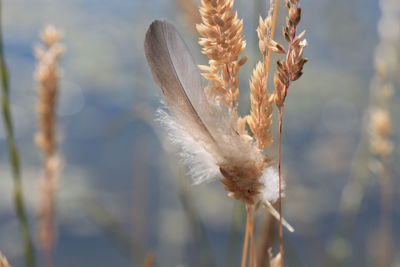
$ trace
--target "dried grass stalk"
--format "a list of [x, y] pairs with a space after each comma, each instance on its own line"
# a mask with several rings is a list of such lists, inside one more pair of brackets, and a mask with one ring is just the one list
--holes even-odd
[[257, 143], [257, 146], [261, 149], [271, 146], [273, 142], [273, 137], [270, 129], [272, 122], [272, 113], [273, 109], [272, 105], [273, 101], [273, 95], [268, 92], [268, 82], [269, 68], [268, 55], [272, 52], [269, 48], [271, 39], [271, 22], [272, 18], [271, 16], [273, 7], [272, 4], [267, 17], [264, 21], [260, 16], [257, 32], [259, 40], [259, 48], [263, 58], [263, 62], [259, 61], [254, 70], [250, 81], [251, 113], [247, 118], [247, 121]]
[[39, 120], [39, 131], [35, 138], [36, 143], [43, 153], [45, 157], [49, 157], [53, 155], [56, 149], [56, 132], [55, 128], [56, 112], [60, 72], [58, 64], [59, 57], [62, 55], [64, 48], [58, 43], [62, 36], [53, 26], [47, 26], [41, 34], [41, 38], [44, 43], [45, 47], [39, 45], [35, 47], [35, 53], [38, 63], [35, 73], [35, 77], [38, 82], [38, 101], [37, 109]]
[[265, 86], [266, 80], [265, 67], [260, 61], [254, 70], [250, 83], [251, 101], [251, 114], [247, 117], [249, 126], [257, 142], [257, 146], [261, 149], [271, 146], [273, 142], [273, 138], [270, 127], [272, 123], [273, 99], [272, 95], [267, 92]]
[[[301, 41], [304, 33], [296, 37], [296, 26], [300, 18], [300, 12], [297, 1], [288, 2], [289, 18], [285, 30], [288, 36], [289, 48], [287, 52], [280, 44], [272, 40], [276, 22], [278, 2], [271, 1], [271, 7], [268, 16], [265, 20], [260, 19], [260, 24], [258, 29], [259, 45], [263, 60], [257, 64], [250, 82], [251, 94], [251, 114], [245, 118], [239, 118], [237, 113], [239, 92], [238, 72], [247, 59], [240, 56], [246, 46], [242, 35], [243, 21], [238, 19], [237, 13], [233, 12], [234, 0], [202, 0], [200, 11], [202, 23], [196, 26], [201, 37], [198, 41], [203, 48], [202, 52], [208, 57], [209, 65], [198, 67], [205, 73], [201, 74], [210, 82], [203, 92], [203, 86], [197, 74], [197, 68], [193, 68], [193, 61], [182, 39], [172, 25], [164, 21], [155, 21], [150, 26], [145, 38], [145, 54], [154, 78], [163, 93], [169, 113], [160, 110], [158, 119], [168, 130], [171, 141], [181, 146], [183, 159], [190, 169], [190, 173], [198, 183], [214, 177], [219, 178], [230, 196], [245, 203], [247, 208], [247, 223], [242, 256], [242, 266], [249, 264], [253, 267], [257, 265], [256, 254], [254, 243], [254, 221], [253, 212], [256, 204], [260, 202], [267, 205], [274, 216], [278, 217], [282, 227], [283, 223], [282, 216], [270, 205], [282, 197], [283, 186], [279, 169], [279, 179], [276, 171], [271, 165], [270, 159], [261, 150], [273, 144], [273, 139], [270, 131], [273, 106], [277, 94], [281, 95], [280, 87], [278, 93], [270, 94], [267, 89], [270, 57], [272, 52], [286, 54], [286, 60], [282, 61], [288, 70], [285, 85], [289, 87], [289, 82], [297, 79], [306, 60], [301, 57], [306, 43]], [[255, 140], [246, 132], [246, 121], [254, 134]], [[278, 62], [279, 77], [284, 76]], [[222, 103], [228, 107], [230, 112], [222, 106], [215, 101]]]
[[285, 0], [286, 7], [288, 11], [288, 16], [286, 19], [286, 25], [283, 29], [283, 34], [288, 45], [287, 51], [278, 43], [274, 41], [270, 42], [269, 47], [273, 50], [286, 55], [285, 59], [277, 61], [277, 69], [274, 78], [274, 84], [275, 88], [274, 95], [274, 101], [278, 108], [279, 116], [279, 127], [278, 150], [278, 163], [279, 185], [279, 199], [278, 208], [280, 216], [279, 221], [280, 253], [281, 257], [281, 266], [284, 266], [283, 226], [282, 215], [282, 165], [282, 140], [284, 103], [287, 95], [288, 89], [292, 81], [299, 79], [303, 75], [302, 70], [304, 65], [308, 60], [303, 57], [304, 49], [307, 45], [307, 41], [304, 39], [305, 31], [296, 36], [297, 26], [301, 18], [301, 10], [299, 7], [299, 0]]
[[[393, 97], [395, 85], [398, 83], [399, 59], [399, 39], [392, 37], [397, 35], [395, 30], [391, 30], [386, 27], [379, 27], [378, 33], [380, 40], [375, 52], [375, 68], [376, 74], [372, 81], [372, 86], [371, 105], [369, 121], [369, 139], [370, 151], [374, 157], [371, 161], [371, 168], [379, 178], [380, 192], [380, 220], [378, 232], [378, 238], [374, 238], [373, 249], [370, 254], [373, 255], [371, 261], [374, 266], [388, 266], [392, 264], [394, 256], [393, 221], [394, 208], [393, 203], [394, 194], [393, 153], [395, 145], [392, 139], [392, 125], [391, 104]], [[400, 21], [400, 5], [398, 1], [380, 0], [380, 5], [382, 15], [378, 25], [398, 25]]]
[[64, 50], [63, 46], [59, 43], [63, 35], [53, 26], [46, 26], [41, 34], [41, 39], [45, 46], [35, 46], [35, 55], [38, 60], [38, 64], [35, 72], [35, 76], [38, 82], [38, 101], [37, 108], [39, 124], [38, 124], [39, 130], [35, 138], [36, 143], [43, 155], [43, 166], [44, 174], [40, 183], [39, 224], [39, 238], [41, 248], [45, 254], [46, 262], [46, 266], [52, 266], [52, 252], [54, 247], [55, 237], [55, 222], [55, 195], [58, 182], [59, 160], [56, 151], [57, 147], [56, 114], [57, 100], [59, 92], [59, 88], [60, 70], [58, 64], [59, 59]]
[[[286, 0], [286, 5], [289, 14], [286, 20], [286, 25], [283, 30], [283, 34], [288, 44], [288, 48], [285, 59], [277, 61], [277, 71], [274, 76], [274, 83], [275, 87], [274, 100], [278, 108], [282, 108], [291, 82], [300, 78], [303, 73], [302, 71], [304, 64], [309, 60], [303, 57], [304, 48], [307, 46], [307, 42], [304, 38], [305, 34], [305, 30], [296, 36], [297, 26], [301, 18], [301, 10], [299, 7], [299, 0]], [[284, 47], [276, 42], [271, 42], [271, 46], [273, 49], [280, 50]]]
[[230, 108], [233, 113], [236, 113], [238, 104], [239, 92], [239, 81], [238, 74], [241, 67], [247, 61], [246, 57], [239, 58], [245, 47], [246, 43], [243, 37], [243, 21], [238, 18], [237, 12], [233, 11], [234, 0], [202, 0], [200, 11], [202, 23], [197, 25], [197, 31], [202, 36], [199, 40], [199, 44], [203, 47], [202, 52], [209, 58], [209, 66], [200, 66], [200, 70], [204, 71], [203, 76], [210, 81], [211, 84], [205, 88], [206, 93], [209, 98], [215, 99], [223, 103]]

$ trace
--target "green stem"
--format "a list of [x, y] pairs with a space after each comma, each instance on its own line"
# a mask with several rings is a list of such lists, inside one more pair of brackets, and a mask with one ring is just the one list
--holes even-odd
[[[9, 77], [6, 63], [4, 58], [3, 45], [1, 26], [1, 20], [0, 23], [0, 69], [2, 93], [2, 112], [7, 139], [8, 150], [14, 185], [14, 201], [16, 212], [20, 225], [20, 229], [23, 241], [25, 261], [27, 267], [35, 267], [35, 258], [33, 246], [30, 236], [29, 225], [23, 198], [23, 194], [19, 156], [16, 144], [10, 108], [9, 93]], [[0, 15], [1, 13], [1, 2], [0, 0]]]

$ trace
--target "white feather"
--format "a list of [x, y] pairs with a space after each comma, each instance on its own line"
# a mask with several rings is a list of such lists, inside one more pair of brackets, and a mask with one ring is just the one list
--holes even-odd
[[213, 156], [208, 152], [204, 148], [200, 141], [193, 138], [191, 134], [187, 132], [183, 126], [177, 122], [175, 118], [162, 109], [157, 109], [157, 121], [166, 129], [169, 140], [180, 148], [180, 156], [182, 161], [188, 170], [188, 174], [192, 177], [194, 184], [199, 184], [206, 181], [221, 177], [221, 174]]

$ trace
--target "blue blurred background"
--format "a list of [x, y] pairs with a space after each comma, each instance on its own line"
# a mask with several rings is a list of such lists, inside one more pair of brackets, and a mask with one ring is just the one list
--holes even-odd
[[[59, 111], [60, 154], [64, 160], [58, 195], [56, 267], [83, 266], [141, 266], [147, 252], [155, 252], [157, 266], [238, 266], [243, 229], [242, 206], [228, 198], [220, 182], [193, 186], [179, 162], [176, 151], [165, 139], [166, 134], [153, 122], [155, 109], [160, 105], [160, 92], [151, 77], [143, 54], [143, 42], [145, 31], [153, 19], [165, 18], [174, 23], [187, 41], [198, 63], [205, 63], [207, 59], [201, 54], [192, 22], [196, 16], [183, 8], [182, 0], [71, 0], [67, 1], [45, 0], [4, 0], [3, 5], [3, 29], [6, 59], [10, 70], [11, 84], [11, 99], [18, 143], [22, 158], [24, 184], [32, 228], [35, 229], [41, 161], [40, 154], [33, 141], [36, 130], [36, 87], [33, 75], [35, 64], [32, 48], [38, 41], [38, 33], [46, 24], [53, 24], [64, 31], [66, 51], [61, 63], [63, 70]], [[380, 211], [378, 177], [368, 169], [371, 159], [365, 139], [365, 115], [370, 103], [370, 82], [374, 74], [374, 49], [378, 42], [377, 25], [380, 13], [377, 0], [301, 0], [303, 15], [299, 28], [307, 30], [308, 47], [305, 55], [311, 60], [305, 67], [304, 76], [290, 88], [285, 111], [284, 138], [284, 171], [287, 182], [287, 195], [284, 205], [285, 216], [296, 228], [296, 233], [286, 233], [287, 266], [370, 266]], [[18, 224], [13, 210], [11, 177], [8, 165], [4, 128], [0, 125], [0, 248], [15, 267], [24, 266]], [[258, 17], [267, 13], [266, 1], [252, 0], [236, 0], [236, 7], [243, 22], [249, 60], [242, 70], [240, 86], [241, 92], [240, 113], [245, 116], [249, 109], [248, 81], [253, 67], [259, 58], [256, 33]], [[341, 208], [341, 193], [352, 178], [361, 181], [359, 190], [350, 194], [350, 199], [361, 202], [354, 215], [343, 215]], [[400, 248], [400, 209], [394, 204], [393, 219], [393, 249], [396, 253]], [[400, 200], [398, 164], [393, 164], [394, 192], [395, 204]], [[398, 140], [398, 96], [393, 98], [394, 140]], [[261, 210], [258, 215], [257, 232], [261, 235], [263, 216]], [[286, 12], [281, 2], [279, 22], [283, 23]], [[396, 146], [392, 162], [398, 162], [399, 150]], [[339, 259], [340, 264], [329, 263], [332, 257]], [[395, 260], [394, 266], [400, 266], [400, 253]], [[400, 25], [393, 25], [393, 31], [399, 31]], [[394, 57], [399, 60], [400, 47]], [[276, 156], [273, 148], [269, 153]]]

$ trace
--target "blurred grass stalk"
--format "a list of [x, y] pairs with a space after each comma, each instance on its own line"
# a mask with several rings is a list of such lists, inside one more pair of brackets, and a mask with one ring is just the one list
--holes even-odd
[[44, 265], [48, 267], [53, 267], [53, 255], [55, 244], [55, 226], [56, 194], [58, 183], [58, 175], [60, 171], [60, 162], [57, 149], [56, 113], [59, 91], [60, 70], [58, 62], [65, 48], [59, 43], [62, 38], [62, 33], [52, 26], [48, 25], [41, 31], [40, 35], [43, 45], [35, 45], [35, 55], [37, 59], [37, 64], [34, 75], [37, 81], [37, 90], [38, 100], [37, 104], [38, 130], [35, 137], [36, 144], [42, 153], [43, 163], [43, 174], [40, 180], [40, 195], [39, 210], [38, 214], [39, 222], [38, 232], [41, 249], [44, 255]]
[[393, 261], [392, 219], [393, 213], [393, 198], [392, 155], [394, 145], [390, 140], [391, 128], [390, 100], [393, 96], [393, 87], [400, 68], [399, 59], [399, 37], [392, 27], [382, 27], [389, 25], [400, 25], [400, 1], [380, 0], [381, 17], [378, 23], [378, 30], [379, 42], [375, 51], [375, 75], [371, 81], [371, 95], [370, 106], [367, 111], [365, 124], [363, 126], [363, 135], [353, 161], [353, 173], [342, 194], [340, 212], [335, 235], [329, 245], [327, 266], [336, 266], [343, 265], [349, 255], [338, 253], [337, 248], [341, 245], [350, 248], [349, 233], [353, 232], [356, 226], [356, 218], [359, 211], [368, 185], [372, 182], [369, 178], [370, 171], [377, 177], [380, 188], [380, 218], [379, 227], [369, 245], [370, 250], [368, 254], [371, 258], [367, 260], [374, 266], [390, 266]]
[[371, 104], [368, 129], [369, 131], [369, 143], [370, 151], [373, 157], [370, 161], [370, 169], [378, 179], [380, 190], [380, 217], [379, 228], [377, 231], [377, 240], [372, 236], [369, 246], [371, 250], [367, 255], [372, 255], [371, 261], [374, 266], [391, 266], [394, 260], [394, 241], [392, 236], [393, 232], [393, 193], [392, 160], [394, 145], [391, 139], [392, 129], [391, 102], [394, 91], [394, 85], [398, 76], [399, 66], [399, 55], [400, 49], [399, 34], [392, 28], [389, 30], [381, 25], [400, 25], [400, 1], [380, 0], [380, 6], [382, 14], [378, 26], [378, 33], [380, 40], [375, 52], [375, 76], [371, 82]]
[[4, 54], [2, 34], [2, 26], [1, 22], [2, 18], [2, 3], [0, 0], [0, 68], [1, 76], [2, 98], [2, 113], [7, 140], [8, 151], [14, 186], [14, 200], [17, 217], [19, 221], [23, 242], [25, 262], [28, 267], [35, 267], [35, 257], [33, 245], [30, 235], [29, 224], [23, 197], [23, 190], [19, 155], [15, 139], [13, 124], [11, 113], [9, 95], [10, 97], [9, 80], [9, 76], [5, 60]]

